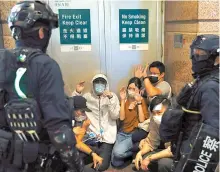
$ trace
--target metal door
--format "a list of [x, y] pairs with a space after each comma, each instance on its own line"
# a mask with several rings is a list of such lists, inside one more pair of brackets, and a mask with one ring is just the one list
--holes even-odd
[[[106, 74], [110, 82], [110, 89], [117, 93], [118, 93], [120, 87], [127, 84], [129, 78], [133, 76], [134, 65], [150, 63], [155, 60], [162, 60], [162, 29], [163, 16], [161, 11], [162, 7], [162, 1], [156, 1], [127, 0], [54, 0], [49, 2], [55, 12], [58, 12], [58, 9], [90, 9], [91, 27], [91, 40], [92, 50], [85, 52], [81, 51], [67, 52], [61, 52], [60, 45], [60, 36], [59, 29], [56, 29], [53, 34], [48, 50], [49, 53], [60, 65], [65, 83], [71, 91], [74, 89], [76, 83], [82, 80], [87, 81], [86, 87], [88, 91], [89, 87], [91, 79], [94, 75], [100, 72]], [[149, 49], [144, 51], [132, 50], [134, 51], [120, 51], [119, 38], [119, 9], [149, 9]], [[61, 2], [61, 7], [57, 7], [56, 4], [57, 1]], [[64, 6], [66, 1], [69, 6]]]
[[58, 14], [58, 9], [90, 9], [91, 33], [91, 44], [92, 46], [91, 51], [87, 51], [61, 52], [60, 35], [60, 30], [58, 29], [54, 30], [51, 39], [48, 49], [48, 52], [52, 58], [54, 58], [59, 64], [61, 68], [65, 84], [70, 92], [74, 90], [76, 84], [81, 81], [86, 81], [86, 90], [88, 90], [90, 85], [90, 81], [95, 74], [102, 72], [102, 67], [105, 60], [104, 53], [105, 48], [101, 47], [104, 45], [104, 38], [103, 25], [104, 17], [101, 5], [103, 5], [97, 0], [55, 0], [53, 1], [48, 1], [53, 10]]
[[[118, 92], [122, 86], [126, 86], [128, 81], [134, 74], [134, 67], [139, 64], [145, 65], [146, 63], [150, 63], [156, 60], [162, 61], [162, 24], [163, 20], [162, 9], [162, 1], [152, 1], [130, 0], [120, 0], [122, 1], [116, 0], [111, 1], [105, 1], [105, 12], [106, 20], [105, 18], [106, 38], [106, 61], [107, 75], [110, 80], [111, 87], [114, 91]], [[149, 17], [149, 46], [148, 50], [141, 51], [137, 50], [127, 51], [121, 51], [119, 44], [119, 9], [148, 9]]]

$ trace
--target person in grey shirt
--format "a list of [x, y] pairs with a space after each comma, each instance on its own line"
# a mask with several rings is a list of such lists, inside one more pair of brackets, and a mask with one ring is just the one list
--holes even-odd
[[172, 94], [171, 91], [171, 87], [169, 83], [164, 80], [165, 74], [165, 67], [163, 63], [158, 61], [155, 61], [148, 66], [147, 64], [144, 70], [143, 67], [139, 65], [135, 70], [135, 76], [141, 78], [143, 78], [144, 85], [147, 95], [149, 101], [151, 101], [154, 96], [156, 96], [160, 95], [165, 97], [169, 99], [170, 98]]

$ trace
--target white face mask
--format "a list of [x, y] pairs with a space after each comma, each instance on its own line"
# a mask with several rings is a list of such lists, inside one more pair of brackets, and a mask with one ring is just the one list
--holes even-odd
[[81, 116], [75, 116], [75, 120], [78, 122], [81, 122], [87, 119], [88, 118], [84, 115], [79, 115]]
[[154, 121], [158, 124], [160, 124], [162, 119], [162, 115], [154, 115], [153, 117]]
[[130, 98], [134, 98], [135, 94], [135, 92], [133, 91], [128, 90], [128, 95]]
[[75, 112], [75, 121], [77, 122], [81, 122], [87, 119], [87, 118], [86, 114], [81, 112], [80, 116], [77, 112], [76, 110]]

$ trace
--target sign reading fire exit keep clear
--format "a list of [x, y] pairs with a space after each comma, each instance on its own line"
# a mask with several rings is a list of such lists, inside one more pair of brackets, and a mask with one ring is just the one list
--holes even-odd
[[59, 22], [60, 34], [61, 52], [80, 51], [91, 51], [91, 32], [90, 13], [90, 9], [59, 9]]
[[149, 30], [149, 13], [148, 9], [120, 9], [119, 12], [119, 34], [120, 50], [148, 50], [148, 46], [149, 34], [148, 36]]

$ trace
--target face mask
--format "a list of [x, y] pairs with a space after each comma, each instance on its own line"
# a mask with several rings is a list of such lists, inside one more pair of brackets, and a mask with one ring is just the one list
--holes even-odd
[[195, 74], [202, 74], [202, 73], [207, 71], [208, 69], [212, 69], [213, 67], [214, 61], [210, 59], [203, 61], [196, 61], [193, 57], [192, 59], [192, 69]]
[[162, 115], [154, 115], [153, 117], [154, 121], [158, 124], [160, 124], [162, 119]]
[[158, 76], [156, 75], [152, 75], [148, 77], [150, 78], [149, 79], [152, 84], [153, 82], [153, 84], [158, 82]]
[[102, 95], [105, 90], [106, 87], [105, 84], [99, 84], [101, 83], [97, 84], [94, 85], [94, 89], [97, 95]]
[[78, 122], [81, 122], [87, 119], [86, 115], [78, 115], [80, 116], [75, 116], [75, 120]]
[[134, 98], [135, 94], [135, 92], [133, 91], [128, 90], [128, 95], [130, 98]]

